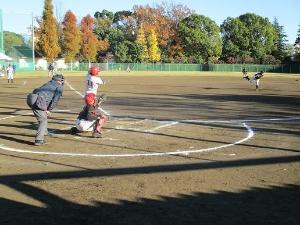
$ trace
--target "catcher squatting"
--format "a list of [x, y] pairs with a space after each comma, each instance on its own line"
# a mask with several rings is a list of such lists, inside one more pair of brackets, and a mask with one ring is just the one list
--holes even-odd
[[[100, 107], [101, 103], [105, 100], [105, 95], [101, 95], [97, 101], [96, 95], [99, 86], [106, 83], [99, 77], [100, 69], [94, 66], [89, 69], [89, 71], [86, 76], [85, 99], [85, 104], [82, 110], [79, 114], [76, 121], [76, 126], [71, 128], [71, 134], [75, 134], [81, 132], [85, 132], [92, 131], [92, 137], [97, 138], [101, 137], [103, 124], [107, 121], [108, 117], [105, 113]], [[34, 145], [41, 145], [46, 144], [45, 140], [45, 136], [50, 135], [47, 127], [48, 121], [48, 117], [51, 111], [55, 108], [61, 97], [64, 89], [64, 83], [65, 77], [61, 74], [57, 74], [52, 77], [52, 79], [43, 85], [39, 88], [33, 90], [33, 92], [27, 95], [27, 102], [28, 106], [32, 109], [35, 116], [38, 122], [38, 127], [36, 135]]]

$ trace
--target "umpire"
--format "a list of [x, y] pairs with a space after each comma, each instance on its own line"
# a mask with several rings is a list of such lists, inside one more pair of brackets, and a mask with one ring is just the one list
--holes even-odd
[[48, 124], [47, 118], [50, 113], [56, 106], [59, 100], [62, 95], [64, 87], [64, 76], [61, 74], [57, 74], [52, 77], [52, 79], [40, 87], [41, 88], [34, 89], [32, 93], [27, 95], [27, 103], [32, 110], [38, 122], [38, 127], [35, 140], [35, 145], [41, 145], [45, 144], [44, 136], [48, 134], [47, 124]]

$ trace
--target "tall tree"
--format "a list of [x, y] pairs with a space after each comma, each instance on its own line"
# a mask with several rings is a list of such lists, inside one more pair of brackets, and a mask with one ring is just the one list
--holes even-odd
[[11, 50], [13, 46], [21, 46], [25, 44], [24, 42], [24, 38], [19, 34], [13, 33], [15, 32], [4, 31], [3, 34], [4, 44], [4, 48], [5, 52], [7, 52]]
[[129, 57], [128, 56], [128, 51], [129, 49], [127, 45], [126, 46], [126, 42], [122, 42], [117, 45], [116, 46], [115, 57], [117, 62], [124, 63], [130, 61]]
[[171, 62], [175, 58], [179, 59], [183, 57], [184, 53], [181, 37], [177, 34], [177, 28], [179, 21], [186, 17], [191, 15], [193, 11], [187, 7], [183, 5], [171, 3], [164, 2], [160, 4], [156, 4], [153, 8], [148, 5], [144, 6], [139, 5], [135, 5], [133, 9], [133, 14], [136, 19], [137, 26], [143, 25], [146, 36], [150, 36], [151, 30], [154, 30], [157, 35], [159, 46], [161, 53], [162, 61], [167, 62]]
[[102, 9], [102, 12], [97, 11], [94, 15], [94, 16], [96, 19], [101, 18], [107, 18], [112, 21], [114, 18], [114, 13], [110, 11], [104, 9], [103, 11]]
[[297, 36], [293, 47], [294, 49], [294, 61], [297, 61], [295, 62], [300, 63], [300, 24], [298, 25]]
[[179, 23], [178, 27], [178, 31], [183, 41], [185, 51], [186, 55], [193, 59], [194, 62], [199, 63], [207, 62], [210, 57], [220, 58], [222, 47], [222, 41], [220, 35], [220, 30], [218, 26], [214, 21], [209, 18], [202, 15], [192, 14], [192, 15], [184, 19]]
[[288, 54], [287, 49], [287, 36], [285, 33], [284, 28], [283, 26], [279, 24], [278, 20], [275, 16], [273, 23], [276, 33], [277, 37], [276, 35], [275, 49], [272, 54], [274, 57], [282, 61], [286, 58]]
[[93, 31], [94, 31], [94, 19], [90, 15], [86, 15], [88, 16], [83, 17], [81, 21], [81, 50], [80, 50], [82, 58], [83, 61], [94, 62], [96, 61], [96, 58], [98, 46], [98, 41], [96, 36]]
[[245, 24], [242, 23], [238, 18], [234, 18], [228, 17], [223, 23], [221, 26], [222, 39], [223, 41], [222, 57], [226, 62], [231, 63], [232, 59], [235, 63], [237, 58], [245, 58], [250, 57], [251, 52], [246, 50], [249, 44], [249, 42], [248, 38], [244, 37], [245, 32], [246, 34], [246, 29]]
[[254, 58], [258, 62], [260, 62], [275, 49], [276, 32], [273, 26], [268, 19], [257, 15], [252, 13], [247, 13], [242, 15], [237, 18], [227, 18], [221, 26], [221, 30], [223, 41], [223, 56], [233, 56], [243, 58], [250, 57]]
[[158, 39], [159, 45], [163, 48], [167, 46], [170, 35], [170, 31], [172, 31], [171, 26], [170, 28], [171, 25], [168, 18], [166, 16], [163, 7], [159, 6], [159, 5], [155, 8], [148, 5], [144, 6], [140, 6], [136, 5], [135, 7], [134, 5], [134, 14], [136, 18], [138, 26], [142, 25], [143, 23], [143, 28], [146, 35], [147, 37], [151, 32], [153, 29], [157, 35], [158, 33]]
[[99, 40], [102, 40], [107, 39], [110, 32], [110, 30], [112, 27], [114, 15], [113, 12], [108, 11], [106, 10], [102, 10], [102, 12], [97, 11], [94, 15], [95, 19], [95, 27], [94, 31], [97, 35]]
[[[124, 44], [125, 38], [125, 34], [119, 29], [115, 28], [111, 28], [109, 33], [108, 38], [110, 45], [110, 49], [113, 53], [117, 62], [119, 62], [119, 59], [124, 56], [123, 50], [127, 48], [123, 47], [126, 45]], [[121, 45], [123, 46], [118, 46]]]
[[130, 41], [134, 41], [135, 37], [136, 25], [136, 21], [132, 12], [130, 11], [119, 11], [114, 14], [113, 26], [120, 30], [124, 33], [125, 37], [125, 39]]
[[295, 41], [295, 45], [296, 44], [300, 45], [300, 24], [298, 25], [297, 36]]
[[122, 42], [117, 45], [116, 44], [115, 59], [116, 61], [122, 63], [130, 63], [141, 62], [140, 57], [142, 49], [141, 48], [139, 45], [130, 41], [126, 41]]
[[147, 62], [149, 58], [148, 50], [147, 41], [144, 31], [143, 24], [140, 24], [138, 31], [137, 37], [135, 43], [137, 43], [140, 47], [141, 45], [142, 50], [140, 58], [141, 60], [141, 62]]
[[143, 46], [135, 42], [131, 42], [127, 41], [126, 43], [128, 47], [128, 56], [130, 57], [130, 61], [127, 62], [131, 62], [135, 63], [138, 62], [142, 62], [142, 56], [141, 58], [143, 51]]
[[298, 25], [297, 36], [297, 40], [300, 41], [300, 24]]
[[163, 2], [162, 4], [164, 8], [166, 13], [165, 12], [166, 15], [169, 19], [171, 25], [170, 28], [172, 30], [169, 40], [167, 52], [167, 59], [164, 59], [164, 61], [173, 62], [186, 62], [186, 59], [184, 51], [182, 38], [180, 36], [177, 31], [177, 28], [180, 21], [185, 18], [193, 14], [195, 12], [187, 7], [187, 6], [180, 4], [169, 3]]
[[100, 12], [98, 11], [94, 14], [95, 20], [95, 27], [94, 32], [97, 36], [99, 43], [98, 56], [97, 56], [100, 61], [106, 61], [110, 59], [112, 54], [112, 47], [109, 41], [109, 37], [111, 32], [113, 29], [112, 25], [114, 17], [114, 13], [105, 9]]
[[66, 61], [69, 62], [73, 61], [77, 53], [79, 53], [80, 47], [80, 40], [81, 42], [80, 35], [80, 31], [77, 25], [77, 23], [76, 16], [71, 12], [73, 11], [68, 10], [65, 15], [63, 23], [63, 36], [62, 49], [62, 53], [65, 58]]
[[152, 30], [148, 38], [148, 44], [149, 60], [152, 62], [156, 62], [160, 61], [161, 57], [160, 49], [159, 49], [158, 45], [157, 36], [154, 30]]
[[185, 63], [187, 62], [187, 58], [185, 55], [185, 53], [182, 38], [176, 33], [172, 39], [173, 39], [168, 48], [168, 58], [163, 60], [172, 63]]
[[178, 25], [181, 20], [195, 13], [195, 11], [190, 9], [186, 6], [181, 4], [174, 4], [172, 1], [171, 3], [163, 2], [161, 6], [164, 8], [165, 14], [170, 20], [171, 24], [171, 25], [173, 28], [177, 28]]
[[44, 7], [42, 19], [40, 25], [38, 29], [38, 40], [36, 44], [37, 49], [41, 52], [43, 56], [45, 56], [48, 61], [53, 61], [53, 59], [57, 57], [60, 51], [60, 48], [58, 44], [57, 27], [56, 19], [55, 18], [53, 14], [53, 9], [52, 0], [45, 0], [44, 3]]
[[102, 53], [107, 51], [109, 47], [109, 43], [108, 39], [103, 39], [105, 40], [98, 40], [98, 50], [101, 54]]

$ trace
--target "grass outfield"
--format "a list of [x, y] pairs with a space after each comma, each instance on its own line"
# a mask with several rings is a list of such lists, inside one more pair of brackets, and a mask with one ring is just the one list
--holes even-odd
[[[231, 76], [236, 77], [240, 77], [243, 75], [239, 72], [201, 72], [193, 71], [189, 72], [185, 71], [173, 71], [169, 72], [153, 71], [133, 71], [129, 72], [123, 71], [104, 71], [100, 74], [103, 76], [171, 76], [221, 76], [226, 77]], [[48, 71], [21, 71], [16, 74], [15, 78], [22, 77], [22, 78], [37, 77], [47, 77], [48, 75]], [[87, 73], [84, 71], [64, 71], [60, 72], [60, 71], [57, 73], [63, 73], [66, 77], [71, 76], [83, 76]], [[300, 77], [300, 74], [296, 74], [274, 73], [266, 73], [267, 76], [272, 76], [289, 78], [293, 78], [296, 76]], [[251, 77], [255, 73], [249, 73]]]

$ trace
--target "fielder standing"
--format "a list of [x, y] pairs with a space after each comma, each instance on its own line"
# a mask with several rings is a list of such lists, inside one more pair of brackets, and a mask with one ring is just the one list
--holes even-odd
[[14, 75], [13, 66], [12, 68], [11, 64], [9, 64], [6, 70], [7, 75], [8, 83], [10, 82], [13, 83]]
[[55, 63], [51, 62], [48, 67], [48, 77], [52, 77], [54, 73], [54, 64]]

